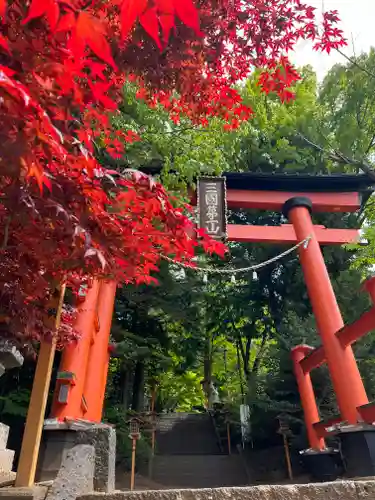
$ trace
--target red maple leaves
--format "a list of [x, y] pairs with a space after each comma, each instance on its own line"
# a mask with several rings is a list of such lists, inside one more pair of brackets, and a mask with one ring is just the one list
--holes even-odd
[[60, 10], [58, 2], [55, 0], [32, 0], [29, 9], [27, 17], [23, 21], [25, 25], [32, 20], [41, 16], [45, 15], [47, 18], [51, 29], [54, 29], [56, 27], [59, 17]]
[[200, 33], [200, 27], [198, 11], [192, 0], [155, 0], [151, 2], [150, 0], [123, 0], [121, 12], [122, 30], [122, 37], [125, 38], [129, 35], [137, 20], [145, 30], [161, 49], [162, 45], [160, 38], [160, 29], [162, 33], [162, 39], [165, 46], [168, 43], [170, 34], [175, 25], [175, 16], [187, 26], [191, 28], [198, 34]]
[[[162, 254], [190, 263], [198, 244], [193, 224], [182, 209], [175, 207], [161, 185], [138, 173], [126, 172], [122, 175], [104, 168], [96, 159], [96, 152], [103, 149], [116, 159], [125, 156], [127, 143], [141, 139], [132, 130], [114, 131], [111, 124], [111, 116], [121, 103], [124, 82], [128, 79], [139, 83], [139, 98], [165, 106], [176, 123], [182, 113], [203, 126], [213, 116], [226, 120], [226, 128], [235, 128], [253, 114], [232, 85], [245, 77], [255, 67], [265, 68], [259, 84], [264, 92], [276, 92], [284, 100], [292, 98], [289, 87], [299, 77], [285, 56], [299, 39], [308, 37], [316, 41], [316, 47], [327, 51], [344, 43], [341, 32], [335, 27], [336, 13], [325, 14], [322, 35], [318, 33], [313, 9], [297, 0], [166, 0], [31, 0], [0, 0], [0, 169], [0, 317], [6, 319], [6, 332], [23, 340], [47, 335], [42, 317], [53, 285], [66, 278], [73, 287], [89, 276], [108, 275], [123, 282], [149, 282]], [[224, 246], [204, 238], [198, 242], [206, 251], [223, 252]]]

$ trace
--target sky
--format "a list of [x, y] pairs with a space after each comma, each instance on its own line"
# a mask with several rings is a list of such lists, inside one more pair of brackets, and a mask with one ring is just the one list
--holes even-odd
[[[371, 46], [375, 46], [375, 0], [307, 0], [304, 2], [318, 8], [320, 12], [324, 9], [327, 10], [337, 9], [341, 19], [341, 29], [343, 29], [348, 42], [348, 46], [342, 50], [349, 56], [352, 56], [368, 50]], [[336, 63], [345, 62], [345, 59], [335, 51], [329, 55], [323, 55], [312, 50], [312, 44], [308, 42], [300, 42], [297, 46], [295, 52], [290, 54], [292, 61], [299, 66], [309, 64], [313, 66], [318, 75], [319, 80], [322, 80], [331, 67]]]

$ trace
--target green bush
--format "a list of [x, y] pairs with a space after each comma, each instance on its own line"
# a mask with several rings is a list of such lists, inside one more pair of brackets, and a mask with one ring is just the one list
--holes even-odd
[[[129, 426], [127, 423], [129, 417], [125, 411], [121, 408], [111, 406], [105, 410], [105, 421], [110, 424], [115, 426], [117, 439], [116, 452], [116, 462], [121, 465], [124, 469], [129, 470], [131, 469], [132, 441], [129, 437]], [[150, 435], [141, 432], [141, 438], [137, 441], [136, 458], [136, 466], [137, 470], [143, 468], [147, 465], [151, 452]]]

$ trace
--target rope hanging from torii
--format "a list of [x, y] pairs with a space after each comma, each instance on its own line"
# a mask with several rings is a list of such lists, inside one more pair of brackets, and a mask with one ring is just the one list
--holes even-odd
[[263, 262], [246, 267], [242, 268], [233, 268], [229, 269], [227, 268], [222, 269], [213, 267], [198, 267], [188, 264], [181, 262], [176, 261], [172, 258], [163, 255], [162, 258], [167, 261], [182, 268], [196, 271], [197, 273], [201, 273], [205, 276], [208, 274], [219, 274], [235, 276], [237, 274], [239, 274], [253, 271], [254, 272], [275, 262], [283, 258], [292, 253], [298, 249], [302, 246], [306, 249], [312, 236], [310, 235], [289, 249]]

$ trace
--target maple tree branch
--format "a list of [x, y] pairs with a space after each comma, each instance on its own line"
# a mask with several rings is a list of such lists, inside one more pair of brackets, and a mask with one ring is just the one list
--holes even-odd
[[369, 144], [366, 150], [365, 154], [367, 155], [373, 146], [374, 146], [375, 142], [375, 133], [374, 133], [369, 142]]
[[232, 316], [231, 320], [232, 326], [237, 337], [237, 344], [240, 350], [242, 358], [244, 365], [244, 372], [247, 377], [248, 374], [248, 364], [246, 363], [247, 359], [246, 360], [246, 355], [242, 340], [241, 335], [237, 328], [235, 324], [234, 318]]
[[258, 350], [255, 358], [253, 364], [251, 371], [252, 373], [257, 374], [259, 369], [260, 363], [262, 362], [266, 345], [268, 338], [268, 332], [264, 332], [262, 336], [262, 339], [261, 344]]
[[345, 165], [357, 166], [360, 170], [368, 175], [371, 180], [375, 181], [375, 171], [369, 163], [363, 159], [364, 160], [355, 160], [354, 158], [350, 158], [345, 155], [338, 150], [328, 151], [321, 146], [313, 142], [307, 138], [302, 134], [298, 132], [298, 137], [305, 141], [305, 142], [316, 150], [322, 153], [334, 162]]
[[349, 62], [365, 73], [372, 78], [374, 78], [375, 80], [375, 74], [370, 71], [366, 68], [357, 62], [355, 58], [352, 58], [348, 56], [342, 51], [338, 48], [336, 48], [336, 51]]

